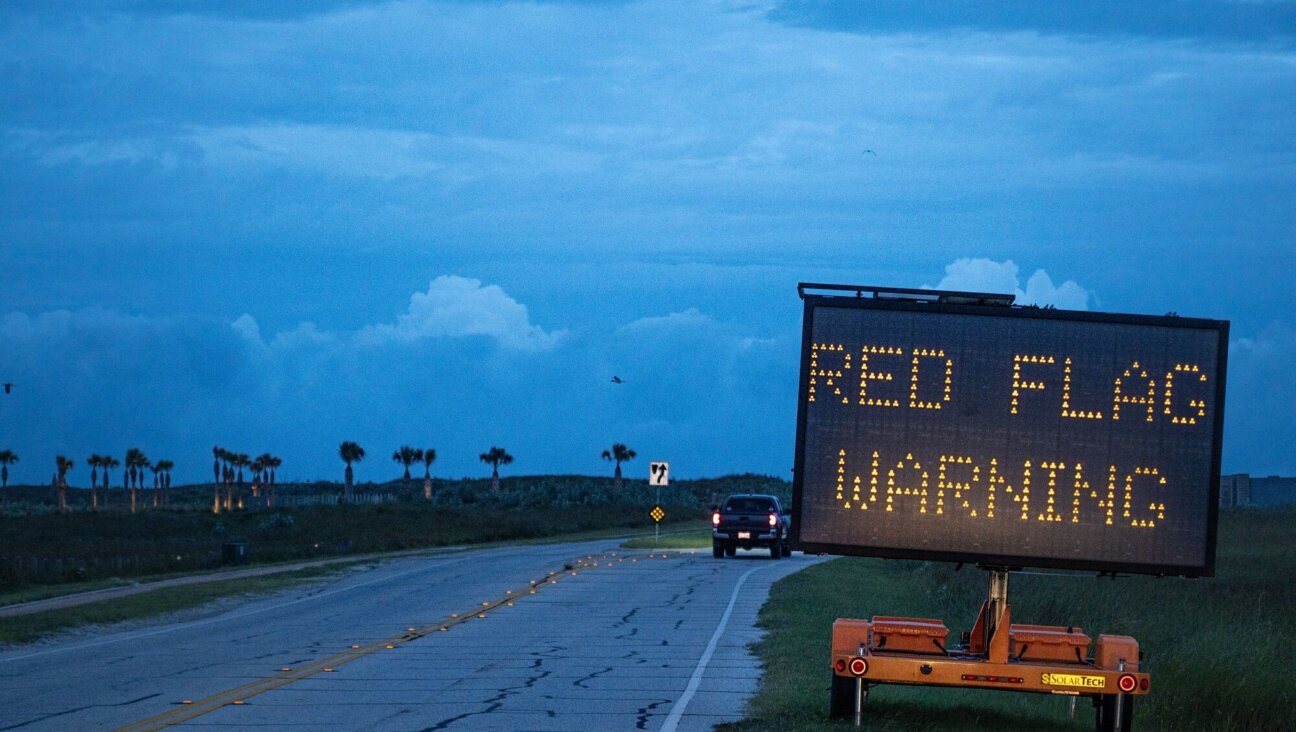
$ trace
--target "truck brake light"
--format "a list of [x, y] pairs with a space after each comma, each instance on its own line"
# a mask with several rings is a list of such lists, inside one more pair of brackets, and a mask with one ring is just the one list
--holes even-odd
[[768, 516], [768, 522], [770, 527], [775, 527], [778, 523], [778, 515], [774, 513], [770, 513]]
[[720, 512], [716, 511], [718, 512], [713, 512], [712, 517], [712, 524], [715, 526], [719, 526], [720, 522], [721, 516]]

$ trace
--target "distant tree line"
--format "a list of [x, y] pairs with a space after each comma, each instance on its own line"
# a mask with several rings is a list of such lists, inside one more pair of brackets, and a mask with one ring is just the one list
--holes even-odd
[[[129, 492], [129, 508], [133, 514], [141, 508], [139, 491], [146, 489], [146, 470], [152, 473], [151, 507], [158, 508], [169, 505], [173, 462], [165, 459], [153, 461], [139, 448], [129, 448], [121, 461], [112, 455], [91, 454], [84, 463], [90, 468], [91, 508], [95, 510], [108, 506], [111, 472], [122, 467], [122, 489]], [[274, 507], [277, 469], [282, 466], [282, 459], [267, 452], [253, 458], [248, 454], [229, 450], [218, 445], [213, 447], [213, 512], [240, 510], [245, 507], [244, 486], [248, 484], [252, 498], [261, 499], [266, 507]], [[411, 480], [411, 467], [421, 462], [424, 467], [423, 493], [426, 499], [432, 499], [431, 465], [438, 459], [435, 448], [419, 448], [403, 445], [392, 453], [391, 459], [403, 466], [403, 480], [407, 488]], [[353, 441], [342, 441], [338, 447], [338, 455], [345, 465], [343, 501], [349, 502], [353, 499], [354, 466], [366, 457], [363, 446]], [[500, 490], [500, 467], [510, 465], [515, 459], [505, 448], [494, 445], [479, 455], [480, 461], [491, 466], [491, 486], [494, 493]], [[54, 483], [59, 510], [67, 511], [67, 476], [75, 466], [75, 461], [63, 455], [56, 455]], [[600, 454], [603, 459], [614, 463], [614, 488], [622, 488], [622, 463], [635, 459], [637, 453], [622, 443], [616, 443]], [[0, 487], [8, 487], [9, 467], [19, 461], [19, 456], [11, 450], [0, 450]], [[102, 502], [99, 493], [101, 486], [103, 491]]]

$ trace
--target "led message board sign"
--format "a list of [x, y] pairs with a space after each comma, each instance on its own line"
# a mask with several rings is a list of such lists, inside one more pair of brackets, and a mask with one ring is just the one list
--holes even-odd
[[974, 562], [1002, 566], [1030, 566], [1196, 576], [1213, 574], [1228, 322], [1185, 318], [1138, 316], [874, 297], [803, 294], [805, 306], [793, 499], [796, 547], [810, 552]]

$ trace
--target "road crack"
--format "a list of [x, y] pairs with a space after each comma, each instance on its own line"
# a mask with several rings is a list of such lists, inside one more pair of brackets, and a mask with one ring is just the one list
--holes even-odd
[[160, 696], [159, 692], [123, 702], [108, 704], [93, 704], [52, 713], [16, 724], [0, 728], [0, 730], [12, 730], [43, 722], [59, 717], [84, 711], [89, 709], [123, 707]]
[[579, 679], [573, 682], [574, 686], [584, 689], [588, 689], [590, 687], [585, 686], [585, 682], [589, 681], [603, 674], [613, 671], [614, 667], [609, 666]]
[[637, 716], [636, 729], [642, 730], [647, 728], [648, 721], [657, 707], [662, 705], [671, 703], [671, 700], [658, 700], [638, 709]]

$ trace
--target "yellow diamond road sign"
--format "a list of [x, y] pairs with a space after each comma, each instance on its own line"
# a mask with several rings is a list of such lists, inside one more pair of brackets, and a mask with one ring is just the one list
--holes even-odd
[[665, 512], [659, 504], [653, 508], [650, 512], [651, 517], [655, 523], [660, 523], [665, 516]]

